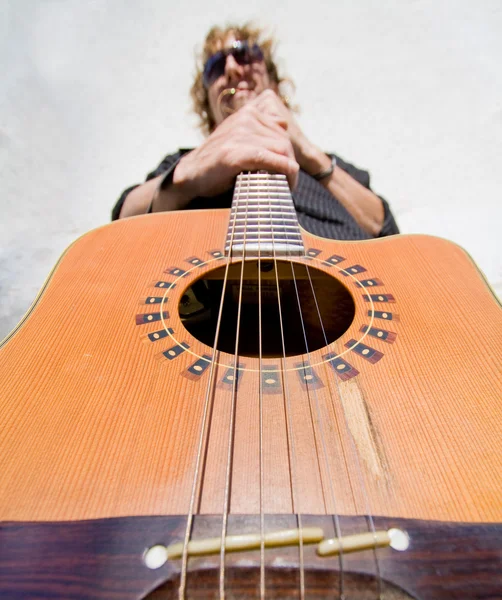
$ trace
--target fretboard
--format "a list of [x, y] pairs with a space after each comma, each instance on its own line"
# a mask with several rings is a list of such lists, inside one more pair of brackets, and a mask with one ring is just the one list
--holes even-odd
[[253, 257], [298, 256], [305, 253], [300, 229], [289, 186], [285, 175], [262, 172], [240, 173], [236, 181], [225, 248], [225, 255]]

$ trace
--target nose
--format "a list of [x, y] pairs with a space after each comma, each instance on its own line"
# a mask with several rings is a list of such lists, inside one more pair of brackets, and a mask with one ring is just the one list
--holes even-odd
[[231, 81], [238, 79], [242, 77], [244, 72], [244, 66], [240, 65], [230, 53], [226, 58], [225, 69], [225, 74], [228, 80]]

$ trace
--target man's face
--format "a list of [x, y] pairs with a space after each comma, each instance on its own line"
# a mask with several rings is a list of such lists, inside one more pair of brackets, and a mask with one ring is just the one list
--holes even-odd
[[[217, 127], [226, 118], [246, 103], [256, 97], [263, 91], [269, 88], [276, 89], [276, 85], [271, 81], [264, 60], [253, 61], [249, 64], [240, 65], [230, 53], [226, 58], [224, 73], [214, 81], [208, 88], [208, 97], [210, 109]], [[236, 39], [231, 33], [221, 44], [218, 50], [232, 48]], [[235, 94], [229, 93], [232, 88], [236, 90]]]

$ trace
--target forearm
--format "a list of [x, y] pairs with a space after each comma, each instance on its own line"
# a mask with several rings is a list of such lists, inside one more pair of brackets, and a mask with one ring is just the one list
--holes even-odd
[[[167, 170], [164, 174], [154, 178], [142, 185], [122, 194], [112, 213], [114, 218], [122, 218], [146, 213], [151, 205], [152, 212], [179, 210], [185, 208], [193, 198], [214, 197], [231, 189], [238, 174], [243, 171], [255, 171], [264, 170], [285, 174], [292, 188], [296, 185], [299, 169], [289, 137], [285, 120], [277, 116], [263, 113], [254, 99], [223, 121], [199, 147], [189, 152], [179, 152], [177, 159], [174, 155], [164, 158]], [[120, 214], [116, 215], [120, 207]]]
[[155, 212], [179, 210], [185, 206], [190, 199], [179, 186], [171, 182], [164, 189], [160, 189], [165, 174], [160, 175], [135, 188], [129, 193], [125, 199], [120, 212], [119, 218], [129, 217], [147, 213], [148, 209], [152, 207], [151, 211]]
[[[325, 186], [328, 190], [344, 207], [351, 215], [361, 228], [373, 236], [377, 236], [381, 231], [384, 220], [384, 208], [380, 198], [353, 178], [337, 165], [331, 175], [322, 179], [320, 183]], [[312, 175], [327, 170], [330, 163], [330, 158], [320, 150], [316, 149], [311, 151], [308, 157], [304, 161], [302, 168]]]
[[333, 174], [321, 182], [339, 201], [346, 209], [360, 226], [362, 228], [373, 236], [378, 236], [382, 228], [384, 219], [384, 207], [379, 197], [359, 183], [341, 168], [335, 167]]

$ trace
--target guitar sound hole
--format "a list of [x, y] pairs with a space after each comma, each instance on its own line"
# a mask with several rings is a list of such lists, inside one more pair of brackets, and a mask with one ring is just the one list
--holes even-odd
[[[224, 287], [224, 299], [220, 329], [216, 345], [217, 349], [235, 355], [237, 338], [239, 356], [259, 357], [260, 340], [259, 331], [259, 309], [261, 303], [261, 342], [262, 356], [268, 358], [299, 355], [322, 348], [340, 337], [349, 327], [354, 319], [355, 307], [352, 295], [341, 281], [313, 267], [287, 261], [260, 261], [261, 283], [258, 279], [258, 260], [245, 261], [241, 286], [242, 262], [232, 264], [228, 270], [226, 285], [224, 283], [226, 267], [221, 267], [207, 273], [184, 292], [179, 305], [179, 313], [184, 325], [193, 336], [210, 347], [214, 347], [222, 293]], [[238, 327], [239, 305], [240, 309], [240, 323]]]

